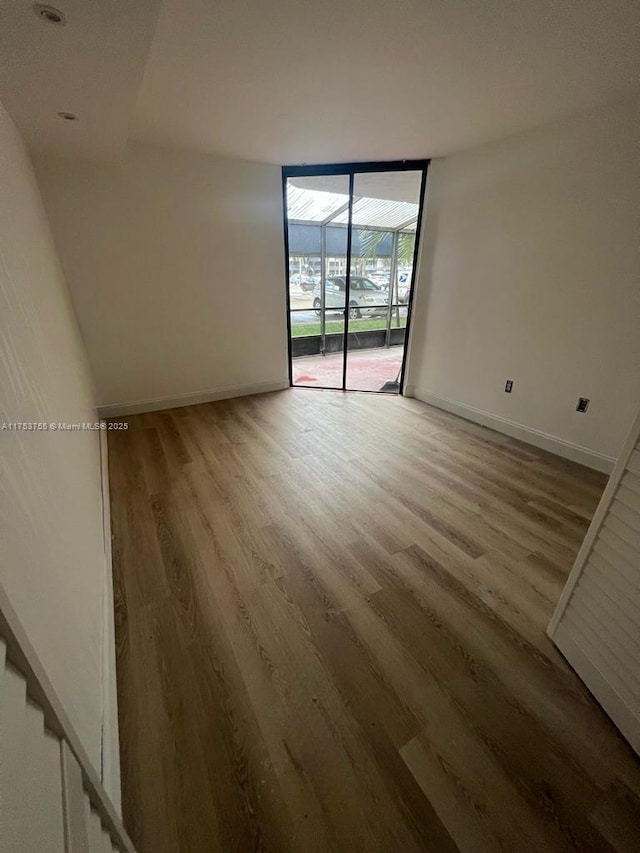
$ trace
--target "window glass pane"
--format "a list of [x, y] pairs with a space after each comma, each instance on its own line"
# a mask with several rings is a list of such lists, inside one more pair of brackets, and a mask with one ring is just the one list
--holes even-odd
[[346, 292], [344, 277], [346, 271], [347, 239], [348, 230], [344, 225], [331, 227], [330, 223], [339, 212], [348, 208], [349, 194], [349, 176], [312, 176], [287, 179], [287, 205], [289, 250], [291, 346], [293, 381], [295, 385], [330, 388], [343, 388], [344, 315]]
[[[404, 172], [354, 174], [354, 187], [351, 270], [352, 282], [348, 295], [348, 346], [346, 389], [398, 393], [400, 373], [403, 359], [415, 233], [408, 230], [418, 217], [422, 173], [418, 171]], [[341, 212], [335, 221], [340, 221], [346, 215]]]

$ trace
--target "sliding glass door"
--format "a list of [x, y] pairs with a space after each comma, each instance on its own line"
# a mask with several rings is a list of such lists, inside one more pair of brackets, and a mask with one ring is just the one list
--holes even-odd
[[286, 183], [288, 222], [288, 285], [291, 373], [292, 384], [339, 389], [344, 388], [343, 375], [345, 328], [346, 288], [338, 283], [344, 280], [348, 251], [348, 229], [329, 227], [333, 219], [349, 208], [349, 175], [308, 175]]
[[417, 221], [419, 215], [422, 170], [354, 174], [351, 226], [351, 270], [349, 304], [355, 307], [355, 317], [351, 312], [348, 319], [347, 352], [345, 387], [350, 390], [379, 391], [398, 394], [403, 362], [409, 299], [411, 290]]
[[296, 386], [395, 393], [401, 393], [407, 337], [412, 303], [414, 270], [427, 167], [427, 161], [380, 164], [350, 164], [328, 167], [286, 167], [282, 170], [285, 211], [285, 243], [287, 255], [290, 371], [291, 384]]

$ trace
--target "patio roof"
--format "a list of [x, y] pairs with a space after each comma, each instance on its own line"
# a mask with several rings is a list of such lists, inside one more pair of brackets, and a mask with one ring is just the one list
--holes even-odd
[[[288, 218], [290, 222], [343, 225], [348, 224], [348, 194], [329, 192], [298, 187], [288, 183], [287, 194]], [[354, 197], [352, 216], [353, 226], [391, 231], [400, 230], [415, 231], [419, 208], [418, 203], [363, 197]]]
[[[382, 228], [393, 231], [412, 223], [415, 225], [418, 215], [418, 204], [413, 203], [362, 197], [356, 197], [353, 204], [352, 215], [352, 222], [354, 226], [369, 226], [375, 228]], [[340, 213], [332, 220], [333, 224], [348, 224], [348, 209]]]

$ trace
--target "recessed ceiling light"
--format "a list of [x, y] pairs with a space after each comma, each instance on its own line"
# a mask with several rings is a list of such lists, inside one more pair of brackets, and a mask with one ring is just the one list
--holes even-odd
[[66, 25], [66, 17], [62, 11], [52, 6], [40, 4], [34, 4], [33, 8], [36, 15], [46, 22], [51, 24], [62, 25]]
[[78, 115], [68, 112], [62, 111], [58, 112], [58, 116], [67, 121], [78, 121]]

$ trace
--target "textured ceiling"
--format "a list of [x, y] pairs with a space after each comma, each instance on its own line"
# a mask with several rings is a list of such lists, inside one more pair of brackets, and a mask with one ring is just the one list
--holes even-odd
[[[640, 87], [640, 0], [329, 0], [164, 0], [54, 0], [68, 16], [67, 27], [47, 26], [34, 15], [30, 1], [0, 0], [0, 96], [32, 149], [89, 157], [116, 157], [128, 137], [272, 163], [328, 162], [414, 158], [442, 155], [504, 136], [628, 95]], [[67, 124], [56, 115], [61, 109], [77, 113], [81, 121]]]

